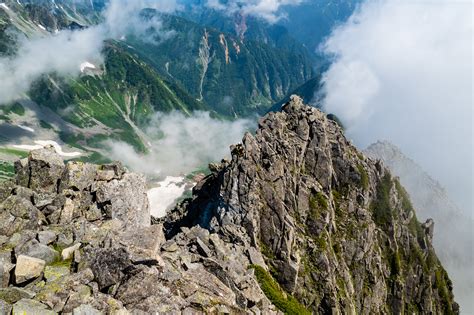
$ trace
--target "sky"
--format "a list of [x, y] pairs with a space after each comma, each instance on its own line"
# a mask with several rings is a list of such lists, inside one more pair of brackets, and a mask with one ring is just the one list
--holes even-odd
[[346, 23], [335, 29], [320, 49], [333, 58], [334, 62], [324, 76], [325, 110], [339, 116], [347, 128], [347, 134], [361, 149], [379, 139], [388, 140], [400, 147], [404, 153], [414, 159], [432, 176], [448, 189], [450, 195], [467, 213], [472, 214], [473, 134], [472, 124], [473, 118], [472, 44], [473, 38], [472, 15], [472, 2], [447, 0], [413, 1], [386, 0], [366, 2]]

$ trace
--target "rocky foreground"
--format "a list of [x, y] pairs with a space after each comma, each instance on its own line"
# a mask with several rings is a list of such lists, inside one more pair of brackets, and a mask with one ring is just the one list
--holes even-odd
[[150, 217], [144, 177], [127, 171], [119, 164], [100, 166], [74, 162], [64, 163], [51, 147], [31, 152], [29, 158], [16, 162], [16, 181], [2, 184], [0, 190], [0, 314], [61, 314], [244, 313], [266, 314], [277, 313], [299, 314], [322, 313], [347, 314], [398, 313], [459, 313], [458, 306], [453, 300], [451, 281], [438, 261], [431, 244], [433, 222], [419, 223], [405, 191], [380, 162], [366, 158], [349, 143], [336, 123], [327, 119], [322, 112], [302, 104], [295, 96], [279, 113], [271, 113], [262, 119], [256, 135], [246, 134], [242, 144], [232, 147], [232, 160], [211, 165], [212, 174], [199, 183], [192, 199], [184, 202], [160, 222]]

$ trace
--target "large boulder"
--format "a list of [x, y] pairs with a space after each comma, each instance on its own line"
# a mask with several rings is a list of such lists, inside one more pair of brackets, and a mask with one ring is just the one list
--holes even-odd
[[98, 182], [96, 189], [97, 202], [105, 207], [108, 215], [113, 219], [117, 219], [126, 223], [128, 229], [134, 229], [151, 226], [151, 219], [146, 184], [146, 178], [142, 175], [131, 173], [124, 173], [122, 180], [114, 179], [108, 182]]
[[27, 315], [31, 314], [38, 315], [56, 315], [57, 313], [53, 311], [49, 310], [47, 306], [37, 301], [33, 300], [26, 299], [22, 299], [13, 305], [12, 314], [13, 315], [23, 315], [27, 314]]
[[25, 243], [20, 245], [15, 248], [15, 253], [17, 257], [21, 255], [26, 256], [32, 257], [40, 259], [44, 261], [48, 264], [50, 264], [59, 259], [59, 253], [52, 248], [46, 245], [40, 243], [35, 239], [30, 240]]
[[61, 179], [60, 187], [60, 191], [67, 189], [73, 189], [79, 191], [83, 191], [91, 187], [97, 175], [98, 166], [93, 164], [78, 162], [67, 162], [64, 172]]
[[26, 281], [37, 278], [37, 277], [41, 276], [44, 270], [46, 263], [45, 261], [37, 258], [21, 255], [17, 257], [17, 261], [16, 265], [15, 272], [16, 283], [20, 284]]
[[0, 204], [0, 235], [10, 236], [17, 232], [27, 229], [33, 229], [37, 228], [45, 222], [45, 217], [41, 211], [34, 207], [30, 200], [21, 197], [17, 195], [10, 195], [4, 202]]
[[0, 288], [3, 288], [8, 287], [10, 280], [10, 273], [13, 268], [14, 268], [14, 264], [11, 263], [11, 255], [12, 257], [11, 251], [7, 250], [8, 251], [0, 251]]
[[93, 272], [95, 280], [98, 284], [100, 290], [114, 285], [120, 282], [125, 275], [124, 272], [131, 264], [129, 253], [124, 248], [121, 247], [117, 248], [95, 248], [86, 250], [86, 258], [87, 264]]
[[51, 193], [55, 193], [57, 192], [64, 169], [64, 162], [53, 146], [47, 146], [41, 149], [31, 151], [28, 158], [29, 179], [29, 183], [28, 187], [37, 192]]
[[15, 287], [10, 287], [6, 288], [0, 289], [0, 301], [4, 301], [7, 303], [12, 304], [22, 299], [31, 299], [35, 297], [35, 293], [29, 290], [21, 288]]

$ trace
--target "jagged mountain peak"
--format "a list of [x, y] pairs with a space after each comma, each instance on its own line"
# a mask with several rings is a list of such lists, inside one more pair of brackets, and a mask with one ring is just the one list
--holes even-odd
[[[177, 222], [190, 226], [198, 224], [220, 234], [224, 239], [256, 248], [263, 253], [267, 265], [272, 274], [285, 290], [293, 295], [314, 313], [337, 312], [373, 313], [394, 312], [458, 312], [458, 306], [453, 301], [450, 281], [438, 260], [431, 245], [433, 226], [432, 219], [420, 224], [407, 194], [396, 178], [380, 163], [365, 157], [345, 137], [341, 128], [321, 111], [303, 104], [301, 98], [292, 95], [290, 102], [284, 105], [281, 112], [270, 113], [260, 120], [256, 135], [246, 133], [242, 144], [232, 147], [232, 160], [214, 166], [214, 173], [197, 186], [194, 198], [184, 216], [176, 216], [164, 226], [172, 227]], [[173, 236], [173, 228], [168, 233]]]
[[29, 157], [15, 163], [16, 180], [0, 185], [0, 307], [6, 311], [55, 314], [73, 312], [170, 313], [276, 313], [299, 314], [322, 313], [458, 313], [459, 309], [453, 299], [451, 282], [438, 260], [431, 245], [433, 222], [419, 223], [405, 191], [382, 165], [364, 156], [345, 138], [341, 128], [321, 111], [303, 104], [301, 98], [293, 96], [280, 112], [270, 113], [260, 120], [256, 134], [245, 134], [242, 143], [231, 147], [232, 159], [211, 166], [212, 174], [202, 180], [194, 190], [193, 197], [180, 205], [160, 222], [151, 218], [146, 198], [144, 177], [129, 172], [118, 163], [103, 166], [74, 162], [64, 164], [52, 147], [31, 152]]

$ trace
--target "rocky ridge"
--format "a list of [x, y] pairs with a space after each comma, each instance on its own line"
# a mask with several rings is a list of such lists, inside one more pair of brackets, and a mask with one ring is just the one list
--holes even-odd
[[392, 173], [399, 177], [402, 184], [407, 190], [420, 218], [432, 218], [437, 223], [434, 235], [433, 244], [440, 259], [454, 283], [455, 294], [465, 313], [474, 313], [474, 302], [471, 294], [474, 290], [474, 273], [472, 269], [472, 262], [474, 258], [472, 233], [473, 219], [468, 215], [469, 211], [462, 211], [450, 198], [446, 190], [414, 161], [406, 156], [398, 147], [387, 141], [378, 141], [367, 148], [364, 152], [369, 157], [382, 160]]
[[344, 137], [341, 129], [318, 110], [305, 106], [299, 98], [293, 97], [280, 113], [270, 113], [261, 120], [256, 135], [246, 134], [241, 144], [232, 147], [232, 160], [211, 165], [212, 174], [200, 182], [193, 192], [193, 198], [180, 205], [161, 221], [150, 218], [143, 177], [129, 172], [119, 164], [100, 166], [74, 162], [63, 163], [51, 147], [31, 152], [29, 158], [16, 163], [16, 180], [0, 185], [0, 313], [64, 314], [239, 313], [267, 314], [284, 312], [291, 314], [314, 313], [394, 313], [409, 312], [458, 313], [458, 307], [453, 298], [450, 280], [438, 260], [431, 245], [432, 221], [420, 224], [402, 187], [381, 164], [360, 154]]

